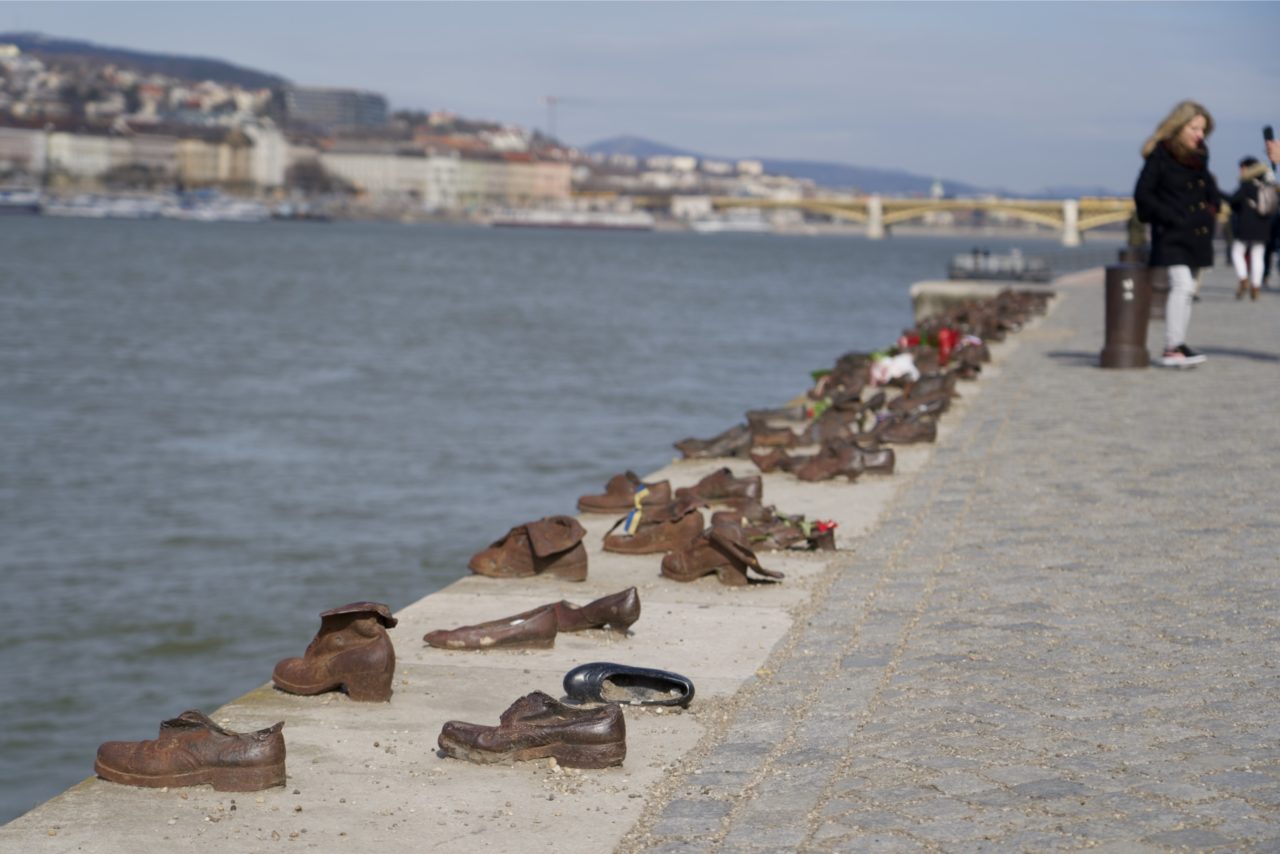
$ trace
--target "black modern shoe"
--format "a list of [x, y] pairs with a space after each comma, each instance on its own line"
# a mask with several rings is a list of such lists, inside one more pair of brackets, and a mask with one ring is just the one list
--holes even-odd
[[1208, 358], [1183, 344], [1175, 348], [1165, 350], [1157, 362], [1161, 366], [1165, 367], [1184, 368], [1191, 367], [1205, 362]]
[[1192, 349], [1184, 343], [1180, 345], [1177, 349], [1191, 364], [1200, 364], [1208, 359], [1201, 353]]
[[687, 707], [695, 694], [693, 682], [682, 675], [667, 671], [605, 662], [593, 662], [576, 667], [567, 673], [563, 682], [567, 697], [574, 702], [634, 705]]

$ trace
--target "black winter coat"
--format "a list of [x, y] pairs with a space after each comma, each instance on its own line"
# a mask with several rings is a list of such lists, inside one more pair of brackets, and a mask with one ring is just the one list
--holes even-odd
[[1139, 220], [1151, 224], [1151, 246], [1149, 265], [1155, 267], [1185, 265], [1195, 268], [1211, 267], [1214, 260], [1213, 241], [1221, 198], [1216, 182], [1207, 167], [1207, 151], [1199, 163], [1180, 162], [1165, 145], [1157, 146], [1146, 159], [1134, 190], [1134, 196]]
[[1262, 216], [1257, 209], [1257, 197], [1262, 184], [1258, 179], [1244, 181], [1230, 199], [1231, 208], [1236, 215], [1233, 221], [1233, 239], [1247, 243], [1265, 243], [1269, 240], [1272, 216]]

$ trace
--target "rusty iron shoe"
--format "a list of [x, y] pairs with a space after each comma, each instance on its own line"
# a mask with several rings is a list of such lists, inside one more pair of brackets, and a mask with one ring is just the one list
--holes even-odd
[[795, 465], [794, 458], [781, 448], [775, 448], [764, 454], [754, 452], [750, 454], [750, 458], [761, 472], [766, 473], [777, 471], [790, 471], [791, 467]]
[[750, 450], [752, 438], [748, 424], [737, 424], [714, 437], [704, 440], [689, 438], [674, 443], [674, 447], [681, 452], [685, 459], [726, 457], [737, 457], [746, 455]]
[[385, 702], [390, 700], [395, 666], [395, 651], [386, 630], [398, 624], [386, 604], [371, 602], [356, 602], [320, 613], [321, 627], [301, 657], [286, 658], [276, 664], [272, 677], [275, 686], [288, 693], [311, 695], [342, 688], [354, 702]]
[[579, 709], [559, 702], [538, 690], [518, 700], [503, 713], [496, 727], [451, 720], [444, 724], [437, 743], [446, 756], [483, 764], [554, 758], [561, 766], [575, 768], [603, 768], [623, 763], [626, 753], [626, 734], [625, 721], [620, 708], [612, 704], [590, 709]]
[[704, 517], [698, 509], [701, 502], [695, 499], [674, 502], [651, 512], [642, 510], [638, 523], [630, 534], [626, 532], [630, 516], [619, 519], [605, 536], [603, 543], [604, 550], [624, 554], [651, 554], [668, 552], [683, 547], [700, 534], [704, 526]]
[[896, 453], [891, 447], [865, 446], [854, 443], [854, 447], [861, 455], [862, 466], [864, 471], [879, 474], [893, 474], [896, 463]]
[[711, 524], [712, 528], [730, 528], [739, 541], [747, 544], [752, 551], [776, 551], [790, 549], [807, 540], [803, 525], [803, 517], [787, 518], [775, 515], [768, 519], [752, 520], [742, 517], [735, 511], [720, 511], [712, 515]]
[[910, 417], [920, 415], [945, 413], [949, 408], [953, 394], [944, 389], [938, 389], [933, 391], [907, 394], [894, 399], [888, 406], [889, 411]]
[[244, 792], [286, 785], [285, 744], [282, 733], [283, 721], [260, 731], [240, 734], [221, 728], [200, 711], [191, 710], [161, 724], [158, 739], [138, 742], [108, 741], [98, 748], [95, 764], [96, 775], [113, 782], [140, 787], [181, 787], [209, 784], [217, 791]]
[[857, 478], [863, 471], [861, 456], [854, 451], [852, 445], [847, 442], [832, 441], [824, 445], [819, 452], [791, 469], [791, 473], [800, 481], [813, 482], [828, 480], [838, 476], [845, 476], [851, 481]]
[[636, 506], [636, 496], [640, 494], [640, 506], [652, 506], [665, 504], [672, 500], [670, 482], [665, 480], [652, 483], [644, 483], [632, 470], [613, 477], [607, 482], [604, 493], [600, 495], [582, 495], [577, 502], [580, 511], [588, 513], [609, 513], [626, 512]]
[[558, 629], [558, 622], [554, 606], [548, 605], [515, 615], [474, 625], [448, 630], [437, 630], [427, 633], [423, 639], [429, 646], [455, 650], [520, 649], [549, 648], [553, 646]]
[[752, 447], [790, 448], [795, 446], [798, 441], [797, 433], [787, 426], [775, 427], [770, 427], [762, 425], [752, 425], [751, 430]]
[[888, 420], [877, 426], [871, 433], [873, 441], [891, 444], [911, 444], [936, 441], [937, 432], [937, 421], [928, 416], [910, 417], [903, 420]]
[[602, 597], [580, 607], [563, 600], [500, 619], [450, 630], [437, 630], [427, 633], [422, 639], [431, 646], [445, 649], [468, 650], [499, 648], [548, 648], [554, 645], [556, 633], [608, 628], [612, 631], [624, 634], [640, 617], [640, 602], [637, 589], [633, 586], [617, 593]]
[[716, 501], [733, 498], [750, 498], [758, 500], [762, 498], [763, 492], [762, 478], [758, 475], [736, 478], [728, 467], [723, 467], [715, 472], [704, 477], [692, 487], [684, 487], [677, 489], [675, 494], [677, 499], [696, 497], [708, 501]]
[[584, 581], [588, 575], [587, 554], [582, 541], [586, 531], [577, 520], [570, 516], [558, 515], [548, 517], [512, 528], [507, 535], [472, 557], [468, 564], [473, 573], [493, 577], [528, 577], [546, 572], [570, 581]]
[[747, 586], [750, 582], [746, 571], [752, 569], [769, 579], [780, 579], [784, 577], [784, 573], [764, 568], [750, 548], [741, 542], [740, 536], [723, 528], [711, 527], [685, 549], [667, 554], [661, 562], [661, 575], [682, 582], [691, 582], [715, 572], [722, 584], [730, 586]]
[[619, 592], [602, 597], [580, 607], [563, 600], [554, 605], [559, 631], [574, 632], [592, 629], [608, 629], [614, 632], [626, 634], [630, 626], [639, 620], [641, 606], [637, 588], [633, 586]]

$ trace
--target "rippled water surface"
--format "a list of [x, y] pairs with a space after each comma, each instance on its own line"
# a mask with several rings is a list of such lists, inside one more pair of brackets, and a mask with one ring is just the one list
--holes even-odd
[[[651, 471], [674, 456], [673, 440], [719, 433], [752, 407], [780, 404], [805, 389], [811, 369], [828, 367], [841, 352], [885, 346], [910, 322], [909, 283], [942, 276], [948, 257], [973, 245], [974, 238], [858, 238], [510, 231], [378, 224], [207, 224], [60, 220], [0, 218], [0, 621], [0, 822], [9, 819], [89, 775], [98, 742], [153, 737], [160, 721], [193, 707], [207, 711], [268, 680], [276, 659], [301, 653], [325, 608], [364, 598], [402, 607], [462, 575], [468, 556], [519, 522], [574, 509], [575, 498], [624, 468]], [[1019, 241], [1025, 252], [1062, 252], [1052, 241]], [[1076, 253], [1080, 266], [1101, 256], [1093, 246]], [[982, 239], [994, 251], [1014, 244]]]

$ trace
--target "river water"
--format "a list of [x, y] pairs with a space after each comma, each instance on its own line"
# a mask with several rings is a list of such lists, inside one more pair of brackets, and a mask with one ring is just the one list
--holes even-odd
[[[9, 217], [0, 223], [0, 823], [90, 775], [96, 745], [105, 740], [153, 738], [159, 722], [188, 708], [211, 709], [268, 680], [276, 659], [302, 653], [324, 609], [362, 598], [402, 607], [462, 576], [468, 557], [517, 523], [573, 509], [576, 498], [625, 468], [650, 471], [675, 456], [673, 440], [713, 435], [742, 419], [744, 409], [781, 403], [807, 388], [809, 370], [828, 367], [841, 352], [885, 346], [910, 322], [909, 283], [941, 277], [949, 257], [974, 245], [975, 238], [863, 238], [491, 230], [478, 227], [377, 224], [196, 224]], [[1092, 246], [1067, 254], [1051, 240], [1017, 240], [1026, 253], [1051, 252], [1067, 266], [1090, 266], [1115, 250]], [[999, 252], [1015, 242], [982, 238], [980, 244]]]

